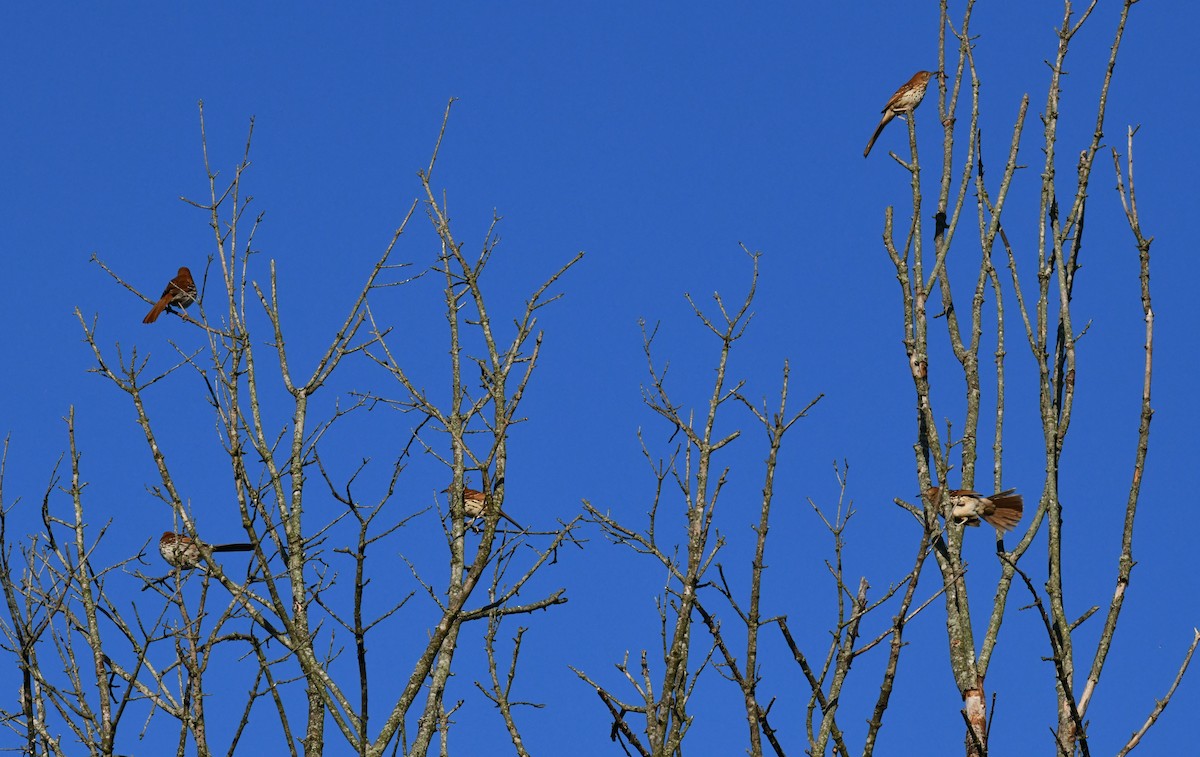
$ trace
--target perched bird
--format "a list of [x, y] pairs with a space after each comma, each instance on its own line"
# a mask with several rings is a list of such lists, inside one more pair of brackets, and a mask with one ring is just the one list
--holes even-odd
[[864, 159], [868, 156], [875, 142], [887, 124], [899, 115], [908, 115], [920, 104], [924, 97], [930, 78], [936, 75], [941, 76], [942, 72], [919, 71], [906, 83], [895, 92], [882, 110], [883, 116], [864, 150]]
[[[948, 495], [951, 506], [951, 516], [961, 524], [972, 526], [979, 526], [981, 517], [1002, 533], [1015, 529], [1023, 514], [1023, 500], [1021, 495], [1015, 493], [1015, 489], [1009, 489], [987, 497], [973, 490], [951, 490]], [[925, 492], [926, 500], [935, 505], [940, 502], [940, 487], [934, 486]]]
[[249, 543], [237, 543], [213, 545], [196, 540], [184, 534], [179, 534], [168, 531], [161, 536], [159, 543], [160, 554], [167, 563], [175, 567], [189, 569], [197, 567], [200, 563], [202, 553], [231, 552], [242, 552], [254, 550], [254, 545]]
[[[492, 510], [491, 497], [480, 491], [463, 487], [463, 500], [464, 512], [468, 520], [478, 519]], [[517, 528], [523, 530], [522, 526], [502, 511], [498, 511], [499, 515]], [[446, 489], [444, 493], [450, 490]]]
[[180, 267], [176, 276], [168, 284], [161, 297], [142, 321], [147, 324], [155, 322], [162, 312], [172, 306], [184, 308], [195, 302], [197, 295], [196, 285], [188, 267]]

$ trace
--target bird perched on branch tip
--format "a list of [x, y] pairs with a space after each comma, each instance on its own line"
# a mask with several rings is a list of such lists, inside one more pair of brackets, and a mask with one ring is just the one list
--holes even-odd
[[868, 156], [874, 144], [886, 125], [899, 115], [907, 116], [912, 113], [924, 98], [930, 79], [934, 76], [944, 76], [942, 71], [918, 71], [914, 76], [894, 93], [882, 110], [883, 116], [870, 139], [864, 151], [864, 159]]

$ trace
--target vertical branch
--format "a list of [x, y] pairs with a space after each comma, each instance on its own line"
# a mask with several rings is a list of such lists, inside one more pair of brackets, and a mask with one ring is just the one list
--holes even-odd
[[787, 416], [787, 401], [790, 366], [785, 360], [778, 409], [768, 420], [765, 410], [761, 413], [743, 398], [743, 402], [756, 417], [767, 433], [768, 441], [768, 454], [765, 467], [759, 523], [754, 529], [756, 534], [755, 551], [751, 566], [750, 596], [745, 621], [747, 631], [746, 648], [746, 663], [741, 675], [743, 698], [747, 713], [751, 754], [762, 755], [760, 731], [763, 730], [766, 713], [759, 703], [757, 692], [758, 644], [761, 621], [760, 607], [767, 535], [769, 530], [769, 519], [774, 490], [774, 478], [784, 434], [796, 421], [805, 416], [821, 397], [817, 397], [790, 420]]
[[1118, 153], [1113, 148], [1113, 158], [1118, 190], [1129, 227], [1134, 237], [1139, 259], [1139, 276], [1145, 328], [1143, 382], [1137, 441], [1129, 492], [1126, 503], [1120, 553], [1117, 562], [1116, 585], [1086, 684], [1080, 697], [1079, 710], [1085, 712], [1093, 694], [1111, 646], [1134, 564], [1132, 551], [1134, 524], [1147, 453], [1153, 410], [1151, 404], [1151, 384], [1153, 360], [1154, 320], [1150, 289], [1150, 248], [1154, 238], [1143, 235], [1138, 213], [1134, 180], [1133, 138], [1135, 130], [1131, 128], [1127, 130], [1127, 173], [1128, 189], [1126, 193]]
[[[1046, 169], [1043, 176], [1041, 228], [1039, 232], [1039, 254], [1042, 298], [1047, 302], [1039, 302], [1039, 348], [1034, 351], [1040, 362], [1043, 425], [1047, 446], [1047, 481], [1045, 497], [1048, 515], [1049, 572], [1047, 586], [1051, 616], [1060, 637], [1064, 685], [1058, 686], [1058, 744], [1067, 747], [1086, 740], [1074, 715], [1077, 703], [1072, 700], [1074, 668], [1073, 644], [1063, 596], [1062, 514], [1059, 493], [1059, 463], [1070, 423], [1074, 400], [1076, 340], [1070, 309], [1074, 279], [1083, 237], [1083, 222], [1092, 165], [1102, 137], [1107, 94], [1131, 1], [1124, 4], [1098, 102], [1096, 126], [1089, 147], [1080, 155], [1074, 196], [1065, 218], [1061, 218], [1055, 191], [1053, 163], [1057, 138], [1058, 104], [1061, 78], [1070, 41], [1086, 21], [1096, 4], [1093, 0], [1073, 26], [1071, 2], [1065, 2], [1064, 18], [1059, 31], [1058, 53], [1053, 64], [1045, 118]], [[1058, 323], [1053, 372], [1049, 369], [1046, 337], [1049, 279], [1052, 271], [1056, 277]], [[1048, 218], [1050, 225], [1048, 243], [1045, 223]], [[1048, 260], [1046, 254], [1047, 243], [1051, 246]]]
[[[453, 664], [463, 623], [491, 616], [466, 607], [492, 565], [490, 594], [495, 597], [488, 607], [505, 614], [517, 593], [500, 591], [500, 584], [515, 547], [528, 534], [526, 529], [511, 543], [498, 527], [501, 518], [512, 520], [504, 510], [509, 430], [519, 421], [518, 408], [539, 357], [542, 337], [534, 314], [561, 295], [547, 293], [563, 273], [582, 258], [581, 252], [548, 278], [526, 299], [524, 312], [514, 320], [517, 332], [506, 346], [493, 329], [484, 293], [483, 274], [497, 243], [494, 233], [500, 217], [494, 217], [478, 258], [469, 260], [463, 243], [454, 236], [445, 195], [434, 190], [432, 178], [454, 100], [447, 104], [436, 145], [427, 168], [419, 173], [424, 205], [440, 247], [434, 270], [441, 274], [450, 353], [449, 400], [444, 406], [433, 402], [387, 345], [384, 332], [371, 323], [381, 355], [366, 353], [402, 385], [406, 398], [396, 401], [378, 399], [421, 414], [435, 429], [448, 437], [448, 454], [421, 442], [448, 470], [450, 523], [446, 530], [449, 574], [444, 588], [435, 592], [430, 582], [425, 586], [437, 599], [439, 619], [430, 632], [429, 642], [416, 660], [408, 681], [367, 753], [383, 750], [404, 727], [406, 715], [424, 689], [424, 700], [411, 744], [403, 747], [411, 754], [425, 754], [439, 737], [445, 750], [454, 707], [446, 706], [445, 697], [453, 678]], [[551, 551], [571, 535], [577, 524], [570, 522], [551, 532], [554, 547], [538, 556], [516, 584], [517, 588], [546, 563]], [[471, 364], [477, 365], [485, 393], [475, 397], [469, 386]], [[468, 475], [480, 474], [478, 499], [467, 500]], [[467, 346], [475, 335], [483, 345], [484, 356], [469, 355]], [[560, 592], [532, 604], [545, 607], [565, 601]], [[477, 519], [483, 522], [478, 541], [468, 550], [469, 542]], [[510, 730], [516, 730], [512, 720], [505, 720]]]
[[74, 520], [73, 528], [74, 552], [78, 559], [77, 576], [74, 582], [77, 587], [86, 625], [84, 632], [91, 654], [93, 683], [97, 691], [100, 709], [96, 726], [97, 745], [103, 753], [111, 753], [114, 747], [117, 724], [113, 721], [111, 681], [107, 668], [103, 637], [98, 616], [100, 601], [97, 595], [97, 577], [92, 568], [85, 533], [85, 519], [82, 495], [83, 487], [80, 477], [80, 455], [75, 442], [74, 410], [72, 406], [66, 418], [70, 453], [71, 483], [68, 492], [71, 498]]
[[[977, 132], [976, 141], [979, 146], [978, 168], [976, 175], [980, 237], [983, 260], [981, 268], [991, 285], [996, 307], [996, 346], [994, 355], [996, 382], [995, 415], [996, 419], [993, 444], [993, 491], [1002, 491], [1003, 435], [1006, 385], [1004, 367], [1006, 353], [1004, 320], [1005, 308], [1002, 288], [992, 260], [997, 237], [1003, 241], [1008, 252], [1018, 306], [1028, 333], [1029, 322], [1016, 272], [1015, 259], [1001, 223], [1001, 217], [1017, 166], [1018, 149], [1029, 101], [1025, 95], [1019, 108], [994, 205], [985, 182], [982, 135]], [[981, 677], [986, 677], [993, 651], [998, 640], [1014, 570], [1009, 561], [1004, 561], [985, 635], [980, 646], [978, 665]], [[1014, 564], [1028, 549], [1041, 521], [1040, 517], [1030, 517], [1026, 535], [1009, 555]], [[996, 551], [1003, 552], [1003, 542], [998, 533]], [[973, 58], [970, 64], [974, 73]]]
[[[6, 503], [4, 493], [10, 439], [6, 435], [0, 455], [0, 588], [3, 592], [10, 624], [1, 624], [14, 653], [21, 676], [19, 699], [20, 719], [24, 726], [23, 733], [24, 749], [27, 754], [63, 754], [38, 725], [45, 712], [44, 688], [35, 684], [35, 677], [40, 667], [37, 656], [37, 645], [48, 624], [45, 618], [37, 619], [42, 608], [33, 604], [28, 582], [32, 580], [33, 570], [24, 570], [24, 579], [17, 574], [11, 561], [13, 546], [8, 535], [8, 513], [15, 504]], [[72, 590], [73, 583], [69, 579], [57, 588], [63, 598]], [[43, 517], [47, 526], [47, 537], [51, 538], [48, 508]], [[50, 608], [62, 600], [51, 598]], [[30, 568], [33, 561], [30, 554]]]
[[[711, 318], [688, 296], [693, 312], [708, 332], [720, 342], [714, 381], [701, 420], [672, 400], [666, 382], [667, 369], [655, 366], [651, 346], [655, 334], [643, 325], [643, 346], [652, 383], [643, 389], [643, 402], [684, 437], [685, 455], [682, 472], [674, 464], [671, 469], [685, 507], [685, 544], [663, 545], [654, 524], [664, 472], [656, 473], [660, 482], [650, 512], [650, 527], [645, 533], [630, 529], [585, 501], [585, 510], [611, 540], [654, 558], [668, 574], [664, 597], [658, 602], [663, 640], [663, 670], [656, 692], [644, 650], [640, 681], [622, 667], [641, 700], [638, 704], [624, 704], [616, 695], [577, 670], [579, 677], [593, 687], [614, 717], [614, 733], [623, 735], [629, 743], [636, 743], [631, 730], [622, 718], [627, 711], [645, 716], [645, 733], [649, 742], [642, 754], [667, 755], [678, 753], [693, 717], [688, 714], [688, 700], [708, 659], [694, 667], [689, 662], [692, 649], [693, 613], [703, 614], [697, 593], [707, 571], [724, 543], [709, 539], [713, 518], [728, 471], [715, 469], [715, 456], [723, 447], [741, 436], [737, 429], [719, 438], [715, 433], [716, 419], [726, 401], [740, 398], [741, 381], [731, 387], [727, 374], [732, 348], [745, 332], [751, 318], [749, 310], [757, 287], [759, 254], [744, 249], [753, 263], [750, 288], [739, 309], [727, 308], [719, 293], [713, 294], [719, 316]], [[682, 563], [674, 556], [682, 551], [686, 555]]]
[[[904, 647], [903, 634], [907, 624], [912, 618], [909, 612], [925, 561], [929, 554], [932, 535], [928, 520], [922, 519], [925, 525], [918, 546], [913, 568], [907, 579], [906, 589], [897, 612], [893, 619], [890, 634], [891, 638], [888, 658], [883, 674], [878, 697], [871, 717], [868, 721], [868, 731], [864, 741], [863, 756], [868, 757], [872, 755], [879, 732], [882, 727], [884, 714], [888, 707], [895, 683], [899, 658]], [[866, 651], [867, 647], [859, 650], [856, 654], [860, 654]]]
[[860, 622], [867, 609], [867, 597], [868, 583], [864, 577], [860, 582], [852, 607], [852, 614], [846, 626], [845, 636], [838, 652], [838, 659], [830, 685], [828, 698], [829, 702], [825, 709], [820, 729], [819, 729], [813, 754], [823, 755], [832, 729], [832, 723], [838, 707], [841, 691], [853, 660]]
[[[778, 754], [782, 754], [782, 748], [774, 738], [774, 732], [768, 722], [768, 708], [763, 707], [758, 695], [759, 641], [763, 621], [761, 615], [762, 580], [766, 566], [765, 556], [776, 469], [784, 434], [822, 398], [821, 394], [794, 416], [788, 418], [787, 403], [790, 368], [785, 360], [778, 410], [769, 414], [765, 406], [761, 411], [739, 393], [738, 398], [746, 406], [766, 432], [768, 447], [758, 524], [753, 527], [756, 535], [755, 552], [751, 564], [748, 608], [743, 613], [727, 582], [720, 564], [721, 583], [718, 587], [746, 628], [746, 659], [744, 667], [739, 665], [721, 630], [720, 623], [698, 601], [697, 609], [705, 623], [723, 660], [718, 666], [736, 683], [741, 691], [746, 712], [750, 755], [762, 756], [762, 735], [766, 735]], [[831, 728], [836, 729], [831, 720]]]

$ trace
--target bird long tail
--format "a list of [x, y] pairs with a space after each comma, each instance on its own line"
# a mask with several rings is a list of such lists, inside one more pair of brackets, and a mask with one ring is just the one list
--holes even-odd
[[868, 157], [877, 139], [880, 135], [882, 131], [886, 126], [895, 116], [892, 111], [886, 110], [884, 115], [870, 139], [864, 151], [864, 158]]
[[212, 545], [212, 552], [234, 552], [251, 551], [254, 549], [254, 545], [250, 543], [233, 543], [229, 544]]
[[154, 323], [162, 312], [165, 310], [170, 303], [171, 299], [170, 295], [164, 295], [153, 307], [143, 320], [144, 324]]
[[1006, 532], [1014, 529], [1021, 519], [1023, 512], [1023, 497], [1011, 489], [996, 494], [989, 498], [994, 506], [994, 511], [989, 515], [983, 518], [1000, 532]]
[[512, 518], [508, 515], [502, 511], [499, 512], [500, 516], [506, 520], [518, 529], [524, 531], [524, 527], [522, 526]]

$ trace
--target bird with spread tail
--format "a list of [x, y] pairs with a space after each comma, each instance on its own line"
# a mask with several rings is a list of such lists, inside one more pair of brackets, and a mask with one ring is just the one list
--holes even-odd
[[[948, 493], [951, 507], [951, 515], [958, 523], [970, 526], [979, 526], [981, 519], [986, 521], [1002, 534], [1015, 528], [1021, 519], [1023, 512], [1023, 500], [1021, 495], [1015, 493], [1015, 489], [1010, 489], [989, 496], [985, 496], [973, 490], [952, 490]], [[937, 506], [940, 502], [940, 487], [935, 486], [927, 490], [925, 494], [927, 500]]]
[[160, 554], [167, 563], [177, 568], [190, 569], [197, 567], [200, 563], [202, 554], [206, 553], [210, 554], [221, 552], [244, 552], [254, 550], [254, 545], [249, 543], [209, 544], [194, 539], [184, 534], [179, 534], [168, 531], [161, 536], [159, 543]]
[[[463, 508], [467, 520], [475, 520], [493, 511], [492, 497], [480, 491], [465, 487], [463, 487]], [[499, 515], [517, 528], [523, 530], [525, 529], [512, 518], [501, 510], [496, 509]], [[442, 493], [446, 493], [451, 490], [447, 488]]]
[[186, 267], [180, 267], [176, 276], [168, 284], [161, 297], [145, 317], [142, 322], [147, 324], [155, 322], [163, 311], [173, 306], [185, 308], [195, 302], [197, 295], [197, 289], [190, 270]]
[[864, 151], [864, 159], [868, 156], [874, 144], [884, 128], [895, 118], [900, 115], [907, 117], [914, 111], [924, 98], [930, 79], [935, 76], [943, 76], [941, 71], [918, 71], [912, 78], [895, 92], [882, 110], [883, 115]]

